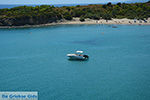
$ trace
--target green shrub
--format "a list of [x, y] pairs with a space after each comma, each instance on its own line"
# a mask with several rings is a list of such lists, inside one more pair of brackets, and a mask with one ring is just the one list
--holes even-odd
[[73, 19], [71, 15], [66, 15], [63, 17], [67, 20], [72, 20]]
[[86, 20], [85, 19], [84, 17], [80, 17], [80, 21], [82, 22]]

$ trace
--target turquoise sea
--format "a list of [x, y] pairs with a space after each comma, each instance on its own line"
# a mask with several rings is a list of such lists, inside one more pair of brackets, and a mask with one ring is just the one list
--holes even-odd
[[[150, 100], [150, 26], [126, 25], [114, 25], [118, 28], [113, 28], [109, 25], [56, 25], [58, 26], [53, 26], [34, 28], [6, 29], [0, 29], [0, 91], [38, 91], [39, 96], [39, 100]], [[83, 50], [85, 54], [89, 54], [90, 58], [88, 61], [71, 61], [67, 60], [66, 54], [73, 53], [77, 50]]]

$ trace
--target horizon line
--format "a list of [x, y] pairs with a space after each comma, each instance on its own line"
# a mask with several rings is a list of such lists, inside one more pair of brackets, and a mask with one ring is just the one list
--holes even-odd
[[[63, 3], [49, 4], [45, 3], [37, 4], [16, 4], [18, 3], [14, 4], [0, 4], [1, 5], [79, 5], [82, 4], [80, 5], [89, 4], [87, 5], [94, 4], [106, 4], [110, 2], [104, 2], [106, 3], [102, 2], [104, 3]], [[111, 2], [112, 4], [121, 3], [147, 3], [145, 2]]]

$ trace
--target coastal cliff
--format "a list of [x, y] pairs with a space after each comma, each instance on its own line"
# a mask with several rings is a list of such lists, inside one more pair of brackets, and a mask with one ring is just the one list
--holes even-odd
[[55, 23], [60, 22], [63, 20], [67, 20], [71, 21], [74, 17], [76, 17], [80, 18], [80, 21], [84, 21], [88, 18], [94, 20], [99, 20], [103, 19], [107, 20], [116, 19], [124, 19], [122, 18], [135, 19], [142, 20], [146, 22], [146, 21], [150, 16], [150, 2], [145, 2], [147, 3], [139, 3], [129, 4], [121, 3], [113, 4], [109, 3], [104, 5], [94, 5], [80, 6], [62, 7], [56, 7], [48, 5], [34, 6], [36, 7], [28, 6], [24, 6], [16, 7], [9, 9], [0, 9], [0, 26], [18, 26], [31, 25], [35, 25], [51, 23]]

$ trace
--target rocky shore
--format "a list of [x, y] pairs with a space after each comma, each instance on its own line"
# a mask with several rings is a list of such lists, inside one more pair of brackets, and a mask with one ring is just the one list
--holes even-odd
[[88, 19], [84, 19], [86, 20], [81, 22], [80, 19], [81, 18], [74, 18], [70, 21], [66, 20], [63, 20], [56, 22], [44, 24], [35, 25], [31, 25], [17, 26], [0, 26], [0, 28], [20, 28], [35, 27], [40, 27], [47, 26], [56, 25], [60, 25], [65, 24], [63, 25], [68, 24], [116, 24], [131, 25], [150, 25], [150, 18], [149, 18], [146, 20], [134, 20], [123, 18], [125, 19], [118, 19], [106, 20], [102, 19], [98, 20]]

